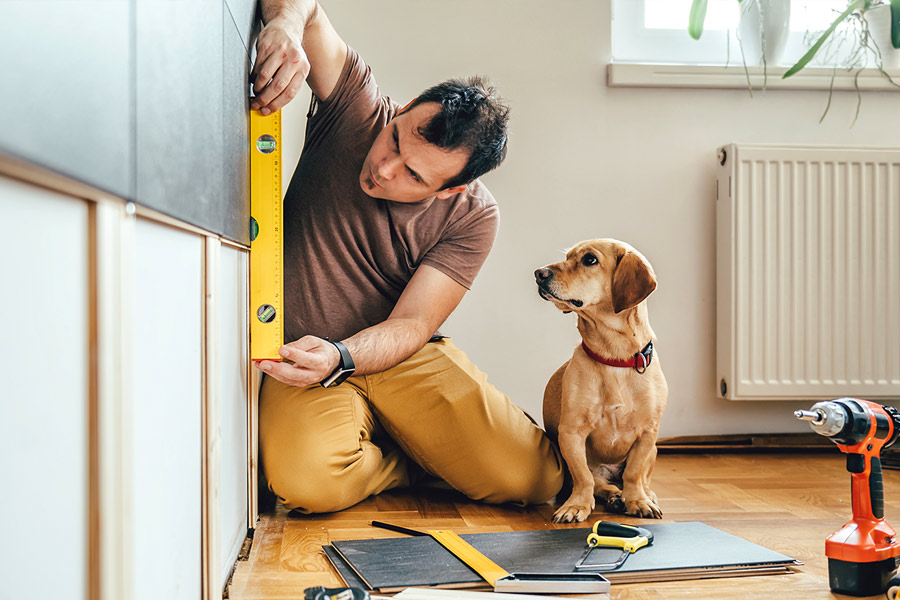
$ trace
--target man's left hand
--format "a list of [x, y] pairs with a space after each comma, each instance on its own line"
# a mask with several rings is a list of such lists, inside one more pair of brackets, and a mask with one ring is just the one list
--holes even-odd
[[340, 361], [340, 353], [334, 345], [326, 340], [313, 336], [307, 336], [283, 346], [279, 349], [279, 354], [285, 358], [284, 362], [264, 360], [257, 363], [257, 367], [268, 375], [286, 384], [299, 387], [304, 387], [321, 382], [336, 369]]

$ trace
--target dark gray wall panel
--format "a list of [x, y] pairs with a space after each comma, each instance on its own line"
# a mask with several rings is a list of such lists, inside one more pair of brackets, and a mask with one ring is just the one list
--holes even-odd
[[0, 79], [9, 86], [0, 97], [0, 153], [11, 154], [242, 243], [249, 243], [247, 225], [249, 218], [248, 96], [249, 56], [256, 33], [254, 0], [0, 0], [0, 50], [7, 59], [0, 62]]
[[256, 24], [257, 0], [224, 0], [225, 4], [226, 12], [230, 14], [240, 35], [240, 37], [245, 47], [249, 49], [251, 41], [255, 41], [254, 35]]
[[0, 78], [4, 90], [0, 97], [0, 150], [126, 198], [134, 196], [132, 156], [131, 7], [129, 0], [81, 0], [65, 2], [42, 0], [0, 0]]
[[248, 142], [249, 136], [249, 85], [249, 57], [238, 30], [226, 8], [224, 18], [224, 119], [223, 123], [225, 194], [231, 201], [231, 208], [221, 213], [222, 223], [221, 230], [223, 234], [237, 241], [249, 244], [249, 189], [250, 191]]
[[231, 209], [231, 201], [224, 192], [223, 103], [223, 0], [136, 0], [136, 202], [209, 230], [221, 232], [222, 214]]

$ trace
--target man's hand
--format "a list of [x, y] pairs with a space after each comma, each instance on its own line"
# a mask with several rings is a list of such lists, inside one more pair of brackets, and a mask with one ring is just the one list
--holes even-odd
[[257, 57], [251, 75], [255, 97], [251, 100], [250, 109], [259, 110], [263, 116], [278, 111], [298, 94], [304, 81], [310, 73], [310, 63], [301, 44], [303, 36], [303, 24], [290, 22], [280, 19], [269, 21], [257, 38]]
[[324, 379], [333, 372], [340, 362], [340, 354], [337, 348], [329, 342], [314, 336], [305, 336], [299, 340], [285, 345], [279, 349], [279, 354], [285, 358], [287, 362], [265, 361], [257, 362], [257, 367], [267, 374], [286, 384], [299, 387], [303, 387], [318, 383]]

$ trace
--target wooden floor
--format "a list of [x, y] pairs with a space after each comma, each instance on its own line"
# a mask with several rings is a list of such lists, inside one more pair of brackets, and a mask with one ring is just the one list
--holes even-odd
[[[664, 513], [664, 521], [700, 521], [805, 562], [793, 575], [763, 576], [710, 580], [612, 586], [613, 600], [714, 599], [729, 600], [751, 598], [802, 600], [849, 597], [830, 594], [823, 540], [850, 519], [850, 480], [843, 455], [837, 452], [806, 454], [660, 454], [652, 480]], [[321, 546], [335, 540], [400, 536], [368, 525], [374, 519], [420, 528], [446, 528], [461, 533], [472, 533], [586, 526], [582, 524], [554, 525], [550, 521], [554, 508], [550, 504], [525, 508], [479, 504], [450, 491], [390, 491], [339, 513], [308, 516], [289, 514], [282, 508], [260, 518], [248, 559], [238, 562], [228, 592], [232, 600], [268, 600], [302, 598], [304, 588], [316, 585], [336, 587], [344, 585], [321, 552]], [[885, 470], [885, 518], [900, 531], [900, 471]], [[617, 521], [636, 523], [641, 520], [616, 516]], [[590, 519], [610, 518], [606, 513], [596, 512]]]

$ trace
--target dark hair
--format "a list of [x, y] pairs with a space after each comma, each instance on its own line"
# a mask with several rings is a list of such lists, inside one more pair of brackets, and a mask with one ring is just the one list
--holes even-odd
[[439, 104], [441, 108], [428, 123], [419, 128], [418, 132], [428, 142], [444, 149], [453, 150], [462, 148], [470, 150], [470, 157], [461, 172], [447, 181], [441, 189], [467, 184], [498, 166], [505, 159], [507, 148], [507, 129], [509, 109], [495, 93], [494, 87], [482, 77], [476, 76], [464, 79], [452, 79], [427, 89], [410, 104], [410, 109], [420, 104], [431, 102]]

